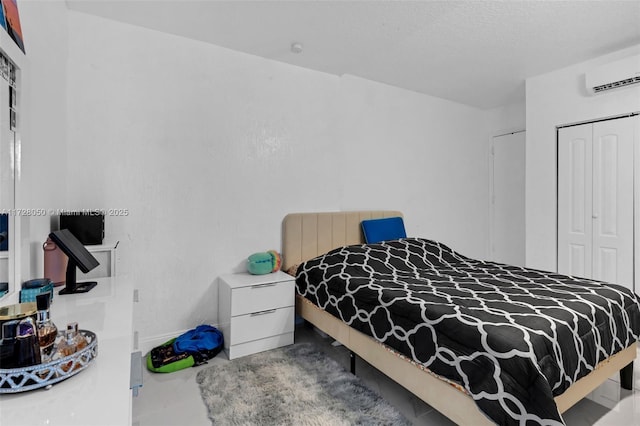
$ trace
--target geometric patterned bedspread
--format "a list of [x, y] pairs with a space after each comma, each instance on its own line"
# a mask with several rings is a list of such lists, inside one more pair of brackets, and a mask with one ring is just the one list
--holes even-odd
[[467, 258], [438, 242], [415, 237], [378, 243], [342, 247], [305, 262], [298, 267], [296, 278], [297, 292], [321, 308], [358, 330], [371, 336], [442, 376], [461, 384], [474, 399], [481, 411], [498, 424], [564, 424], [553, 398], [591, 371], [600, 362], [637, 341], [640, 335], [640, 301], [637, 295], [621, 286], [536, 270]]

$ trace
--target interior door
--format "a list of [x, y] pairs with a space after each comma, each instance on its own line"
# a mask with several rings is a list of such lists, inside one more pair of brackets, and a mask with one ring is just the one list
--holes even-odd
[[634, 150], [634, 117], [599, 122], [593, 124], [593, 207], [592, 211], [593, 225], [593, 279], [621, 284], [633, 290], [633, 271], [634, 198], [633, 194]]
[[525, 132], [518, 132], [510, 134], [493, 137], [491, 161], [491, 196], [490, 251], [491, 259], [498, 262], [521, 266], [525, 264]]
[[588, 278], [592, 278], [592, 169], [592, 124], [561, 128], [558, 133], [558, 272], [562, 274]]

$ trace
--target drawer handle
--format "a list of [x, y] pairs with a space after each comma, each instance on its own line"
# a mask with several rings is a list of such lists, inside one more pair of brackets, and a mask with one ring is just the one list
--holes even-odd
[[252, 313], [251, 312], [250, 316], [256, 316], [269, 314], [277, 312], [276, 311], [276, 309], [273, 309], [269, 310]]
[[267, 283], [263, 284], [260, 284], [251, 286], [252, 289], [257, 289], [261, 288], [268, 287], [276, 286], [278, 284], [276, 283]]

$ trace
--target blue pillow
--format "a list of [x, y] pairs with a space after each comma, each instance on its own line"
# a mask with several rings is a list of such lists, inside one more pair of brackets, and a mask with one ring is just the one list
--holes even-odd
[[361, 224], [366, 243], [376, 243], [387, 240], [392, 240], [402, 238], [406, 238], [406, 233], [402, 217], [392, 217], [390, 218], [363, 220]]

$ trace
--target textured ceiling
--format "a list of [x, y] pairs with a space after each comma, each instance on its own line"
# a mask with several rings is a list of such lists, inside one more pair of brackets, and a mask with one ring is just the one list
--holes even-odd
[[[271, 59], [338, 75], [350, 74], [478, 107], [490, 108], [524, 100], [524, 79], [557, 69], [617, 50], [640, 44], [640, 1], [365, 1], [300, 1], [94, 0], [66, 0], [71, 9], [198, 40]], [[303, 53], [293, 54], [289, 48], [294, 41], [304, 46]]]

